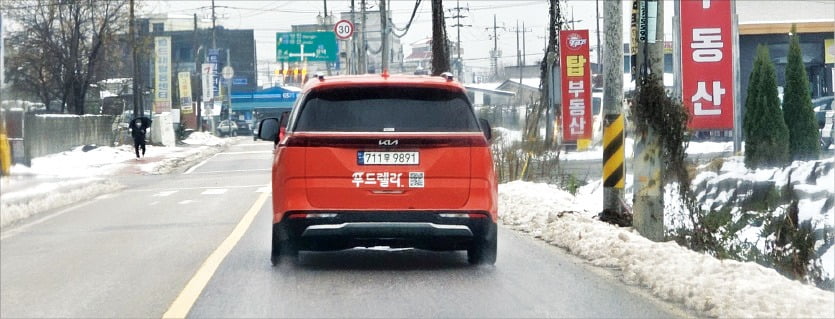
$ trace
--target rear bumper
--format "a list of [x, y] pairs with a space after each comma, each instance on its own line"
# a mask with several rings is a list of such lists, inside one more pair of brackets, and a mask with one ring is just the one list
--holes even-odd
[[432, 250], [464, 250], [470, 248], [474, 242], [484, 240], [492, 232], [496, 232], [496, 225], [486, 212], [463, 212], [472, 217], [445, 217], [441, 214], [457, 213], [462, 214], [461, 212], [338, 212], [335, 217], [322, 218], [304, 218], [305, 214], [332, 213], [335, 212], [288, 212], [281, 222], [274, 224], [274, 230], [282, 240], [289, 240], [299, 250], [338, 250], [356, 247], [388, 246], [393, 247], [411, 247]]
[[300, 237], [317, 237], [340, 236], [368, 237], [472, 237], [473, 233], [469, 227], [465, 225], [448, 225], [429, 223], [403, 222], [357, 222], [353, 223], [312, 225], [305, 228]]

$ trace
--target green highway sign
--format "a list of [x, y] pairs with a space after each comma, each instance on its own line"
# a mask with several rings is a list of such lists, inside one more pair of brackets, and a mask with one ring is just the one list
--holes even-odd
[[336, 37], [333, 32], [282, 32], [276, 33], [276, 55], [277, 61], [282, 62], [317, 61], [325, 61], [336, 62], [338, 58], [338, 50]]

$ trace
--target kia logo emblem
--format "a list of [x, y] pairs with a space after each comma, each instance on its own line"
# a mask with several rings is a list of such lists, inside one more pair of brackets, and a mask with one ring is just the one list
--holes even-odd
[[577, 34], [572, 34], [570, 35], [569, 35], [567, 40], [568, 46], [572, 49], [576, 49], [586, 44], [588, 40], [581, 37]]
[[378, 144], [384, 146], [393, 146], [398, 145], [398, 140], [379, 140]]

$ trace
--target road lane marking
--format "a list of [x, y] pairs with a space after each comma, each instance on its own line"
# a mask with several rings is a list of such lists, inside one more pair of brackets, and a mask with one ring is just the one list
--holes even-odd
[[273, 154], [273, 150], [270, 150], [266, 151], [247, 151], [231, 152], [227, 152], [217, 153], [217, 155], [235, 155], [254, 154]]
[[221, 189], [215, 188], [213, 189], [209, 189], [202, 192], [201, 195], [220, 195], [225, 193], [229, 190], [227, 189]]
[[194, 202], [193, 200], [184, 200], [177, 203], [183, 205], [185, 204], [188, 204]]
[[154, 197], [167, 197], [179, 191], [176, 190], [173, 190], [169, 191], [162, 191], [158, 193], [151, 195]]
[[194, 166], [193, 166], [190, 168], [185, 172], [182, 174], [191, 174], [193, 171], [207, 163], [208, 161], [218, 155], [217, 153], [212, 156], [206, 159]]
[[266, 193], [271, 192], [271, 188], [267, 186], [263, 187], [261, 187], [256, 190], [257, 193]]
[[159, 201], [156, 201], [149, 203], [149, 206], [153, 206], [159, 204]]
[[[129, 189], [122, 191], [127, 193], [140, 192], [158, 192], [162, 190], [174, 190], [181, 191], [192, 190], [196, 190], [217, 189], [217, 186], [202, 186], [198, 187], [191, 187], [173, 188], [151, 189]], [[264, 187], [270, 187], [270, 184], [255, 184], [251, 185], [242, 185], [228, 186], [224, 186], [224, 188], [229, 189], [253, 188]]]
[[208, 171], [196, 173], [199, 174], [210, 174], [225, 173], [244, 172], [266, 171], [270, 171], [273, 169], [248, 169], [244, 170], [233, 170], [213, 171]]
[[264, 205], [268, 197], [268, 193], [262, 193], [229, 235], [203, 263], [181, 292], [163, 315], [162, 318], [185, 318], [216, 271], [225, 258], [237, 244], [251, 225], [257, 214]]

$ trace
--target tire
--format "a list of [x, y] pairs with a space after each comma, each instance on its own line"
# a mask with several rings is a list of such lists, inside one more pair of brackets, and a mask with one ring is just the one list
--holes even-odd
[[494, 265], [497, 258], [497, 229], [495, 225], [492, 225], [489, 230], [486, 238], [476, 242], [468, 251], [468, 263], [475, 265]]

